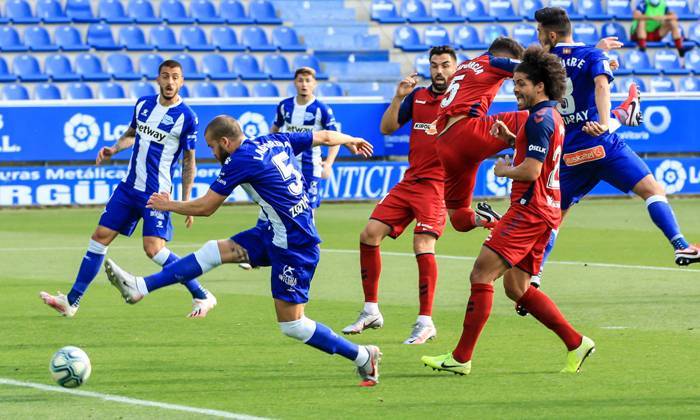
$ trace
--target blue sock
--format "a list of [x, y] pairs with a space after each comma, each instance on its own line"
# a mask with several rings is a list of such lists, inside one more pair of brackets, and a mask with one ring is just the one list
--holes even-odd
[[683, 249], [689, 246], [681, 232], [675, 216], [671, 207], [668, 203], [666, 197], [659, 195], [655, 195], [646, 199], [647, 209], [652, 220], [668, 239], [671, 243], [674, 249]]
[[[181, 258], [166, 247], [163, 247], [151, 260], [164, 267], [169, 265], [179, 260]], [[206, 299], [206, 291], [196, 279], [192, 279], [182, 283], [190, 292], [194, 299]]]
[[179, 283], [191, 280], [201, 275], [203, 271], [194, 253], [186, 256], [168, 265], [164, 266], [162, 271], [144, 278], [145, 283], [148, 290], [150, 292], [175, 283]]
[[91, 239], [87, 251], [82, 261], [75, 281], [70, 292], [68, 294], [67, 298], [70, 305], [78, 305], [82, 296], [86, 291], [89, 285], [99, 272], [107, 250], [107, 246], [101, 244]]
[[540, 267], [539, 274], [541, 274], [543, 270], [545, 264], [548, 259], [549, 256], [554, 247], [557, 237], [558, 233], [558, 229], [553, 229], [551, 233], [550, 238], [544, 250], [544, 252], [542, 262]]
[[316, 322], [316, 326], [315, 331], [309, 340], [304, 343], [330, 354], [338, 354], [352, 361], [353, 361], [357, 358], [359, 350], [359, 346], [338, 335], [329, 328], [320, 322]]

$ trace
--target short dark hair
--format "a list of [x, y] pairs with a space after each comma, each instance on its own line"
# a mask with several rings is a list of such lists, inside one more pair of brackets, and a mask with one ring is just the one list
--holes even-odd
[[300, 67], [295, 71], [294, 76], [295, 80], [298, 75], [307, 75], [312, 76], [315, 80], [316, 78], [316, 72], [313, 68], [309, 67]]
[[557, 7], [546, 7], [536, 11], [535, 16], [535, 20], [544, 28], [549, 31], [555, 32], [561, 36], [567, 36], [571, 35], [572, 31], [571, 23], [565, 10]]
[[489, 53], [494, 54], [498, 52], [503, 52], [508, 53], [514, 57], [514, 58], [518, 59], [522, 56], [524, 49], [521, 44], [512, 38], [506, 37], [501, 36], [496, 38], [491, 44], [488, 50]]
[[171, 68], [178, 68], [182, 71], [182, 66], [179, 62], [175, 60], [170, 59], [163, 61], [159, 66], [158, 71], [159, 75], [160, 73], [164, 67]]
[[240, 125], [236, 119], [228, 115], [219, 115], [214, 118], [207, 126], [205, 130], [205, 136], [209, 133], [215, 139], [219, 139], [223, 137], [227, 137], [233, 139], [239, 138], [242, 134], [242, 130]]
[[430, 49], [429, 54], [429, 59], [430, 59], [435, 55], [439, 55], [446, 54], [450, 55], [452, 59], [456, 62], [457, 60], [456, 52], [455, 51], [451, 46], [447, 45], [442, 45], [440, 46], [435, 46]]
[[552, 100], [561, 100], [564, 94], [566, 86], [566, 72], [561, 63], [560, 58], [553, 54], [548, 53], [538, 46], [531, 46], [525, 51], [521, 63], [515, 68], [514, 72], [520, 72], [526, 74], [528, 79], [535, 85], [541, 82], [544, 84], [545, 94]]

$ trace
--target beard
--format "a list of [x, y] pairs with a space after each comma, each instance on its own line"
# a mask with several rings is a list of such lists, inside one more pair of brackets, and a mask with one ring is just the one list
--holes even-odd
[[440, 78], [442, 79], [431, 78], [431, 82], [435, 92], [439, 93], [443, 93], [447, 88], [447, 80], [445, 79]]
[[160, 93], [161, 97], [165, 98], [166, 100], [170, 100], [174, 98], [178, 93], [178, 89], [177, 88], [173, 90], [173, 94], [169, 96], [165, 93], [165, 89], [161, 88], [160, 89]]
[[221, 164], [224, 165], [226, 161], [230, 156], [230, 153], [222, 149], [220, 149], [218, 155], [218, 159]]

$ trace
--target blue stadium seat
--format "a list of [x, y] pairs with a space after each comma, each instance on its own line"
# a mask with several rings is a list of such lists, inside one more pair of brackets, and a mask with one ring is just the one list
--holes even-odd
[[[696, 44], [700, 45], [700, 23], [695, 23], [697, 24], [694, 24], [689, 27], [688, 36], [691, 40], [695, 41]], [[700, 4], [700, 0], [698, 0], [698, 4]]]
[[287, 84], [286, 91], [285, 95], [288, 97], [295, 96], [297, 91], [294, 82], [291, 82]]
[[236, 34], [233, 29], [227, 26], [217, 26], [211, 30], [212, 44], [220, 51], [245, 51], [245, 46], [239, 44]]
[[179, 62], [182, 67], [182, 71], [183, 75], [186, 80], [202, 80], [206, 79], [206, 74], [199, 71], [197, 64], [195, 60], [191, 55], [182, 53], [177, 55], [172, 58]]
[[397, 27], [394, 31], [394, 47], [400, 48], [402, 50], [411, 52], [428, 50], [430, 47], [422, 42], [418, 33], [413, 27], [406, 25]]
[[169, 24], [191, 24], [195, 22], [194, 18], [188, 16], [184, 6], [180, 0], [162, 0], [160, 4], [160, 17]]
[[540, 45], [537, 37], [537, 28], [529, 24], [515, 24], [512, 29], [512, 37], [522, 45], [525, 47], [532, 45]]
[[658, 76], [651, 79], [649, 84], [651, 92], [661, 93], [676, 92], [675, 84], [672, 79], [666, 76]]
[[461, 16], [465, 17], [467, 21], [472, 22], [493, 22], [495, 19], [487, 14], [484, 6], [481, 0], [462, 0], [461, 3], [460, 12]]
[[603, 10], [603, 6], [601, 1], [589, 0], [581, 0], [580, 3], [580, 13], [584, 15], [587, 20], [594, 20], [603, 21], [612, 20], [613, 17]]
[[192, 97], [190, 93], [189, 88], [187, 84], [183, 84], [180, 88], [178, 93], [181, 98], [188, 98]]
[[431, 12], [433, 17], [437, 19], [438, 22], [445, 23], [460, 23], [465, 21], [464, 17], [459, 15], [456, 7], [452, 0], [433, 0], [431, 4]]
[[514, 11], [513, 6], [511, 1], [491, 1], [489, 4], [489, 15], [494, 18], [498, 21], [503, 22], [519, 22], [523, 20], [521, 16], [516, 15]]
[[297, 69], [301, 67], [308, 67], [313, 68], [316, 72], [316, 78], [319, 80], [323, 80], [328, 79], [328, 75], [322, 71], [320, 63], [318, 59], [314, 55], [306, 54], [300, 54], [294, 57], [293, 64], [293, 68]]
[[40, 18], [33, 15], [30, 5], [26, 0], [8, 0], [5, 4], [5, 15], [12, 23], [19, 24], [32, 24], [40, 22]]
[[54, 32], [55, 43], [57, 44], [62, 51], [87, 51], [91, 48], [82, 41], [80, 32], [74, 26], [62, 26], [57, 28]]
[[618, 80], [618, 86], [620, 90], [624, 92], [628, 92], [631, 83], [635, 82], [640, 92], [648, 92], [646, 85], [643, 80], [637, 77], [626, 77]]
[[373, 0], [371, 6], [371, 19], [380, 23], [402, 23], [407, 22], [405, 18], [399, 16], [395, 3], [391, 0]]
[[48, 76], [42, 73], [39, 63], [35, 57], [27, 54], [23, 54], [14, 57], [12, 68], [13, 73], [23, 82], [44, 82], [49, 80]]
[[686, 68], [691, 70], [696, 75], [700, 74], [700, 51], [694, 49], [687, 53], [684, 60]]
[[252, 27], [247, 27], [242, 30], [242, 43], [251, 51], [275, 51], [276, 47], [270, 43], [265, 31], [261, 28], [256, 26], [250, 26]]
[[254, 20], [246, 15], [245, 10], [242, 4], [239, 0], [222, 0], [220, 4], [220, 14], [222, 18], [224, 18], [227, 23], [236, 24], [250, 24], [254, 23]]
[[700, 2], [696, 1], [694, 2], [693, 13], [696, 15], [700, 15]]
[[254, 96], [259, 97], [279, 97], [280, 95], [279, 91], [276, 85], [272, 83], [266, 82], [258, 82], [253, 87], [253, 92]]
[[573, 35], [574, 41], [579, 42], [585, 43], [586, 45], [593, 46], [597, 44], [600, 39], [596, 26], [590, 23], [577, 23], [573, 25]]
[[609, 57], [611, 61], [613, 60], [617, 61], [619, 65], [618, 69], [614, 70], [613, 73], [615, 77], [630, 75], [632, 74], [632, 70], [625, 67], [622, 63], [623, 59], [620, 55], [619, 50], [612, 50], [607, 52], [607, 56]]
[[209, 79], [214, 80], [235, 80], [238, 76], [235, 72], [231, 72], [226, 59], [223, 55], [215, 54], [207, 54], [202, 59], [202, 72], [208, 75]]
[[147, 42], [145, 35], [140, 27], [136, 25], [129, 25], [127, 26], [122, 26], [119, 30], [119, 44], [121, 45], [129, 51], [151, 51], [155, 49], [153, 45]]
[[341, 87], [337, 84], [332, 82], [319, 83], [316, 90], [317, 96], [322, 97], [336, 97], [343, 96], [343, 91]]
[[519, 0], [519, 15], [525, 18], [530, 21], [534, 21], [534, 16], [535, 12], [543, 7], [542, 0]]
[[682, 67], [679, 57], [676, 52], [663, 49], [656, 52], [654, 60], [654, 67], [667, 75], [688, 75], [691, 71]]
[[4, 10], [0, 9], [0, 24], [6, 24], [10, 22], [10, 19], [3, 15]]
[[258, 24], [282, 24], [282, 20], [277, 16], [276, 11], [272, 3], [267, 0], [251, 0], [249, 3], [249, 13], [251, 18]]
[[462, 49], [469, 50], [479, 49], [479, 50], [488, 48], [488, 44], [482, 42], [478, 33], [474, 26], [466, 25], [461, 25], [454, 28], [453, 37], [456, 45], [460, 45]]
[[660, 74], [660, 71], [652, 67], [648, 55], [644, 52], [636, 50], [632, 50], [625, 54], [622, 64], [623, 64], [625, 68], [632, 70], [635, 75], [656, 75]]
[[126, 15], [125, 10], [120, 0], [100, 0], [98, 7], [98, 17], [106, 22], [110, 24], [119, 23], [130, 23], [134, 21], [134, 19]]
[[290, 69], [289, 64], [283, 55], [275, 53], [266, 55], [263, 60], [263, 71], [267, 73], [272, 80], [294, 80], [294, 75]]
[[294, 29], [286, 26], [280, 26], [272, 29], [272, 42], [282, 51], [306, 51], [307, 46], [299, 40], [299, 37]]
[[153, 7], [150, 1], [146, 0], [129, 0], [127, 8], [127, 15], [133, 19], [136, 23], [145, 24], [157, 24], [162, 23], [162, 19], [156, 17]]
[[126, 98], [126, 94], [122, 85], [118, 83], [111, 82], [99, 83], [99, 94], [100, 98], [105, 99], [121, 99]]
[[164, 25], [160, 25], [152, 28], [150, 32], [150, 43], [154, 45], [158, 51], [182, 51], [186, 48], [181, 44], [177, 43], [174, 32], [170, 27]]
[[485, 26], [483, 30], [484, 37], [483, 35], [484, 42], [489, 46], [496, 38], [508, 36], [507, 30], [503, 25], [497, 24], [491, 24]]
[[96, 23], [100, 21], [93, 13], [90, 0], [67, 0], [65, 8], [66, 15], [73, 23]]
[[632, 48], [637, 45], [628, 38], [628, 32], [623, 25], [617, 22], [609, 22], [601, 25], [601, 37], [617, 37], [620, 42], [622, 42], [625, 48]]
[[630, 0], [607, 0], [607, 14], [614, 17], [617, 20], [632, 20], [633, 18], [632, 10], [630, 6]]
[[681, 92], [700, 92], [700, 81], [695, 77], [687, 77], [679, 79], [679, 86]]
[[145, 96], [151, 96], [157, 93], [155, 88], [152, 83], [148, 82], [136, 82], [131, 85], [131, 97], [135, 99]]
[[36, 86], [34, 92], [34, 98], [38, 100], [61, 100], [61, 94], [60, 89], [56, 85], [49, 83], [43, 83]]
[[96, 50], [113, 51], [122, 49], [122, 46], [116, 43], [113, 36], [110, 26], [105, 24], [92, 24], [88, 26], [86, 40], [89, 45]]
[[609, 84], [610, 88], [610, 92], [613, 93], [618, 93], [619, 91], [618, 87], [618, 83], [614, 80]]
[[0, 57], [0, 82], [13, 82], [17, 80], [17, 78], [14, 74], [10, 73], [7, 63], [4, 58]]
[[430, 63], [429, 56], [427, 53], [419, 54], [414, 57], [414, 64], [415, 72], [420, 76], [427, 79], [430, 79]]
[[225, 97], [249, 97], [250, 93], [247, 86], [240, 82], [231, 82], [224, 85], [223, 89]]
[[94, 95], [90, 86], [84, 83], [80, 82], [76, 82], [68, 85], [66, 89], [66, 98], [76, 100], [87, 99], [94, 99]]
[[503, 83], [499, 89], [498, 94], [509, 96], [513, 96], [514, 92], [514, 83], [512, 79], [505, 79]]
[[233, 62], [233, 70], [239, 74], [243, 80], [264, 80], [268, 79], [267, 74], [262, 72], [256, 58], [249, 54], [245, 54], [234, 55]]
[[387, 98], [393, 97], [395, 90], [395, 84], [393, 83], [365, 82], [360, 83], [349, 83], [345, 84], [345, 89], [347, 92], [347, 96], [381, 96]]
[[434, 46], [451, 45], [449, 33], [446, 28], [440, 25], [432, 25], [425, 28], [424, 33], [424, 40], [425, 44], [431, 47]]
[[564, 9], [567, 13], [571, 21], [572, 20], [583, 20], [584, 16], [578, 12], [576, 7], [575, 0], [551, 0], [549, 6], [552, 7], [558, 7]]
[[431, 23], [435, 22], [435, 18], [429, 15], [428, 14], [425, 6], [421, 0], [403, 0], [400, 9], [400, 15], [411, 23]]
[[671, 1], [667, 1], [667, 7], [673, 12], [677, 14], [679, 20], [696, 20], [699, 18], [698, 14], [691, 12], [688, 0], [673, 0]]
[[19, 35], [15, 28], [11, 26], [4, 26], [0, 28], [0, 50], [4, 52], [23, 52], [28, 50], [27, 46], [22, 43]]
[[216, 85], [212, 83], [206, 82], [197, 83], [194, 87], [194, 96], [202, 98], [217, 98], [220, 96], [219, 91]]
[[217, 24], [224, 23], [225, 19], [219, 16], [213, 3], [209, 0], [192, 0], [190, 4], [190, 14], [199, 24]]
[[29, 100], [29, 94], [26, 88], [19, 84], [10, 84], [3, 87], [3, 95], [5, 100]]
[[110, 54], [106, 59], [106, 64], [107, 70], [115, 80], [139, 80], [142, 78], [142, 74], [136, 72], [131, 58], [129, 55], [121, 53], [116, 53], [114, 54]]
[[105, 81], [111, 79], [111, 75], [103, 70], [102, 65], [98, 57], [89, 53], [83, 53], [75, 57], [75, 64], [77, 73], [81, 75], [84, 81]]
[[48, 52], [58, 51], [58, 46], [52, 43], [48, 32], [43, 26], [34, 26], [26, 29], [24, 33], [24, 42], [31, 51]]
[[208, 42], [204, 30], [198, 26], [189, 26], [182, 29], [180, 35], [180, 42], [190, 51], [214, 51], [215, 47]]
[[36, 2], [36, 16], [40, 18], [43, 22], [48, 24], [61, 23], [68, 23], [71, 21], [65, 14], [58, 0], [40, 0]]
[[45, 58], [44, 63], [45, 73], [50, 77], [52, 81], [56, 82], [77, 81], [81, 80], [81, 76], [74, 72], [73, 68], [68, 58], [64, 55], [58, 54], [54, 54]]

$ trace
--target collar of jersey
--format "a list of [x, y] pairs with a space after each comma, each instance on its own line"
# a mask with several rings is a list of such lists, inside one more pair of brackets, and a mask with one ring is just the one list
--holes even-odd
[[165, 108], [173, 108], [179, 105], [183, 102], [183, 100], [182, 96], [179, 96], [179, 100], [175, 103], [171, 105], [165, 106], [164, 107], [161, 103], [160, 105], [160, 99], [161, 95], [159, 94], [158, 93], [156, 100], [158, 105]]
[[555, 48], [560, 47], [567, 47], [584, 46], [587, 44], [583, 43], [577, 42], [574, 42], [570, 43], [559, 43], [555, 45]]
[[317, 97], [316, 99], [315, 95], [313, 100], [306, 103], [307, 104], [302, 105], [297, 102], [297, 97], [296, 94], [293, 98], [293, 102], [295, 107], [297, 106], [302, 107], [307, 107], [316, 101]]
[[529, 109], [530, 113], [533, 113], [545, 107], [555, 107], [558, 103], [557, 101], [549, 100], [547, 101], [543, 101], [535, 105]]

